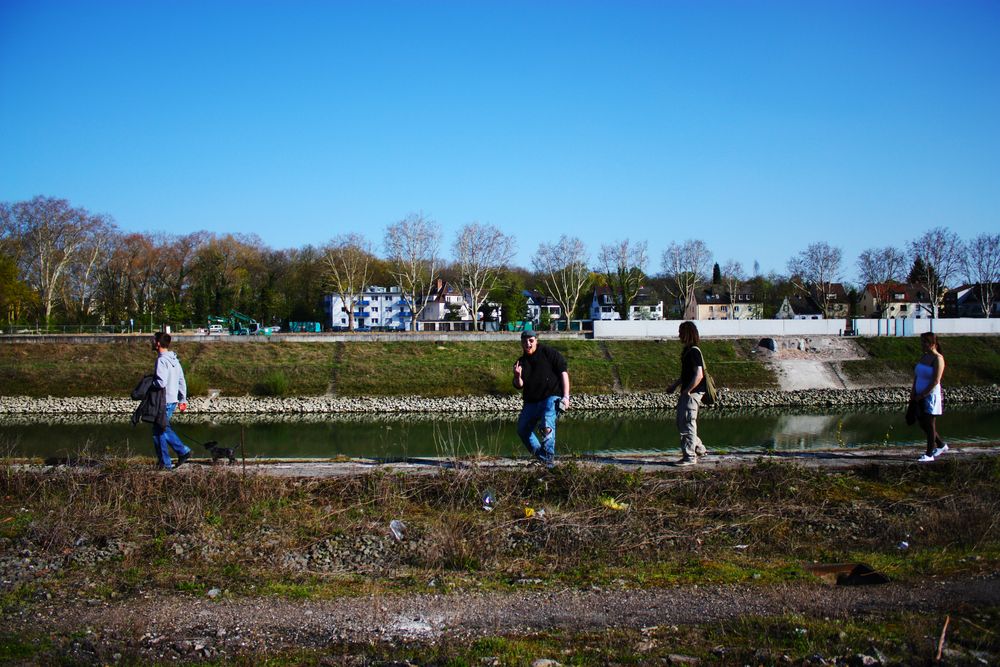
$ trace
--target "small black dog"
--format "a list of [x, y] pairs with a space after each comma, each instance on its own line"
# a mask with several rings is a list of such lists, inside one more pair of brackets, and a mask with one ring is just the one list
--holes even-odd
[[212, 457], [212, 462], [213, 464], [220, 459], [227, 458], [230, 465], [236, 464], [236, 452], [240, 446], [240, 445], [233, 447], [223, 447], [218, 445], [217, 441], [210, 441], [203, 444]]

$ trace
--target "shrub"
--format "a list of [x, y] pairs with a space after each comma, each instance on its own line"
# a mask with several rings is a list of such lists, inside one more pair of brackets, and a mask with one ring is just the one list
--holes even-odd
[[202, 396], [206, 396], [208, 393], [208, 382], [198, 374], [186, 374], [185, 376], [187, 388], [187, 397]]
[[283, 371], [275, 370], [267, 374], [261, 381], [254, 385], [253, 390], [254, 394], [260, 396], [283, 396], [287, 394], [289, 389], [289, 380]]

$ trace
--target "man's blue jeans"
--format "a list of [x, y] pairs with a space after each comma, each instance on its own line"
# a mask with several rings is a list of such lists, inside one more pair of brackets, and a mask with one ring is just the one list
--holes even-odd
[[153, 426], [153, 435], [154, 449], [159, 465], [166, 469], [171, 469], [173, 465], [167, 447], [172, 448], [180, 457], [191, 452], [190, 448], [185, 445], [170, 427], [170, 419], [178, 404], [172, 403], [166, 405], [166, 428], [162, 429], [154, 421]]
[[[558, 396], [551, 396], [540, 401], [532, 403], [525, 403], [518, 419], [517, 430], [518, 435], [531, 454], [545, 464], [553, 464], [555, 455], [556, 419], [556, 404], [562, 399]], [[535, 432], [540, 421], [542, 425], [543, 440], [540, 442]]]

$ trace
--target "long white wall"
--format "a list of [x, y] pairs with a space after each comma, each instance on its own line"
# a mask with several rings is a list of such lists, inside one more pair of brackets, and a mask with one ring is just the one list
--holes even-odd
[[[843, 335], [846, 325], [845, 319], [831, 320], [695, 320], [701, 337], [731, 337], [836, 336]], [[918, 319], [896, 320], [857, 319], [852, 321], [856, 335], [865, 336], [894, 335], [918, 335], [929, 330], [942, 335], [955, 334], [987, 334], [1000, 335], [1000, 319], [949, 318], [945, 319]], [[675, 338], [681, 320], [619, 321], [599, 321], [594, 321], [594, 338]]]

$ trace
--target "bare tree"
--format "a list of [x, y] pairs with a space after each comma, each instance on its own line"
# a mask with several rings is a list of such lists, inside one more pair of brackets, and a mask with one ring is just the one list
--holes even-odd
[[168, 236], [157, 239], [158, 250], [161, 256], [161, 261], [157, 267], [157, 280], [163, 288], [171, 303], [178, 304], [182, 302], [189, 286], [189, 276], [193, 269], [193, 265], [198, 249], [208, 241], [208, 233], [203, 231], [179, 236]]
[[732, 302], [735, 302], [736, 296], [740, 286], [746, 281], [746, 273], [741, 263], [737, 260], [729, 259], [721, 269], [722, 279]]
[[966, 278], [969, 282], [977, 285], [980, 301], [985, 317], [990, 318], [995, 285], [1000, 281], [1000, 234], [989, 234], [985, 233], [977, 236], [967, 243], [966, 250], [965, 273]]
[[964, 265], [965, 247], [958, 235], [944, 227], [936, 227], [910, 243], [910, 249], [914, 260], [920, 259], [923, 267], [919, 278], [929, 291], [932, 305], [932, 317], [938, 317], [941, 302], [948, 289], [948, 283]]
[[516, 242], [513, 237], [505, 235], [496, 226], [478, 223], [470, 223], [462, 227], [453, 245], [454, 258], [459, 266], [460, 284], [471, 300], [471, 311], [477, 323], [481, 302], [496, 284], [500, 271], [509, 264], [516, 249]]
[[589, 259], [585, 244], [579, 238], [562, 235], [556, 244], [541, 243], [532, 260], [535, 270], [542, 275], [542, 280], [549, 294], [561, 305], [567, 325], [583, 293], [590, 281]]
[[347, 311], [349, 330], [353, 331], [355, 327], [354, 311], [371, 276], [371, 266], [374, 258], [371, 245], [363, 236], [355, 234], [337, 236], [327, 248], [324, 254], [327, 271], [327, 280], [333, 292], [340, 297]]
[[645, 280], [645, 269], [647, 262], [647, 245], [645, 241], [633, 243], [627, 238], [614, 244], [602, 245], [598, 259], [600, 270], [604, 275], [622, 320], [628, 319], [630, 309]]
[[872, 285], [877, 303], [884, 306], [888, 297], [888, 284], [894, 282], [902, 282], [905, 276], [907, 268], [907, 258], [902, 251], [892, 246], [887, 246], [882, 248], [870, 248], [861, 252], [857, 261], [858, 275], [863, 290], [866, 285]]
[[403, 219], [389, 226], [386, 230], [384, 241], [392, 276], [402, 294], [401, 298], [410, 309], [410, 331], [416, 331], [416, 323], [420, 310], [429, 298], [438, 269], [441, 234], [439, 225], [421, 214], [411, 214]]
[[681, 244], [672, 242], [662, 255], [661, 267], [667, 279], [665, 286], [669, 293], [680, 301], [682, 305], [681, 310], [685, 310], [696, 289], [705, 282], [713, 256], [705, 243], [700, 240], [688, 240]]
[[788, 262], [788, 267], [793, 284], [799, 289], [808, 294], [812, 292], [818, 300], [825, 317], [830, 317], [830, 295], [832, 291], [832, 284], [840, 280], [842, 255], [841, 249], [831, 246], [824, 241], [811, 244]]
[[85, 320], [94, 312], [95, 298], [99, 288], [98, 272], [101, 265], [107, 261], [114, 238], [118, 235], [117, 229], [113, 222], [103, 216], [93, 216], [94, 223], [73, 260], [67, 268], [62, 285], [63, 300], [65, 312], [79, 323]]
[[116, 322], [133, 318], [139, 314], [149, 311], [155, 269], [154, 264], [155, 246], [149, 235], [139, 234], [117, 235], [111, 239], [107, 249], [107, 257], [98, 270], [98, 295], [102, 320]]
[[29, 201], [19, 202], [10, 205], [4, 204], [0, 213], [0, 237], [13, 237], [12, 242], [16, 244], [19, 268], [27, 283], [37, 292], [43, 317], [47, 321], [51, 318], [52, 310], [67, 272], [95, 228], [104, 222], [104, 218], [92, 215], [84, 209], [71, 207], [69, 201], [39, 196]]

